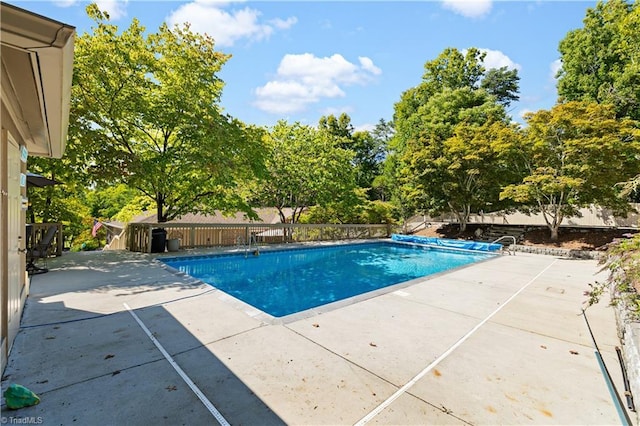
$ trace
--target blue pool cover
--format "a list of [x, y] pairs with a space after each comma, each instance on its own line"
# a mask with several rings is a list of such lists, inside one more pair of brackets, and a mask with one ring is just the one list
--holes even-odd
[[391, 237], [393, 241], [432, 245], [441, 247], [481, 251], [497, 251], [503, 247], [501, 244], [461, 240], [445, 239], [433, 237], [429, 237], [406, 235], [392, 234]]

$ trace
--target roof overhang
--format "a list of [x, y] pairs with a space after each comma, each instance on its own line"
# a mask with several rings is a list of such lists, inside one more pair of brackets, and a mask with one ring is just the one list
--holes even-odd
[[73, 55], [75, 28], [5, 3], [0, 3], [1, 50], [3, 115], [8, 113], [17, 131], [26, 144], [30, 155], [60, 158], [64, 152], [67, 136], [73, 67]]

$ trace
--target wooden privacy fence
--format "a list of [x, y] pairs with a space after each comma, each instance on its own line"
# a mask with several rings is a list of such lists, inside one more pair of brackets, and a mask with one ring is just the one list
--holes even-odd
[[166, 239], [180, 239], [179, 248], [195, 248], [242, 245], [251, 244], [266, 244], [353, 239], [384, 238], [389, 237], [394, 229], [391, 224], [242, 224], [195, 224], [145, 223], [136, 223], [127, 225], [126, 232], [127, 249], [136, 252], [151, 252], [154, 235], [154, 230], [164, 229], [166, 233]]

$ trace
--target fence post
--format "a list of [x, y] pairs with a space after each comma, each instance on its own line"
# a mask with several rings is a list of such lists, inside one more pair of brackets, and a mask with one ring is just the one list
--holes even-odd
[[63, 224], [58, 222], [57, 227], [57, 236], [58, 234], [57, 243], [57, 249], [56, 256], [61, 256], [63, 251], [64, 236], [63, 231]]
[[132, 236], [135, 232], [131, 225], [132, 224], [127, 223], [125, 226], [125, 249], [129, 251], [134, 251], [132, 248]]
[[147, 253], [151, 253], [152, 249], [152, 228], [150, 224], [148, 224], [147, 227], [148, 228], [147, 231], [148, 236]]

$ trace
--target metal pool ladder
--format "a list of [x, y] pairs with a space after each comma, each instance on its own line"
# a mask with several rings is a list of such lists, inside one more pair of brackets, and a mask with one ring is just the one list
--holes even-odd
[[513, 252], [513, 255], [515, 255], [515, 249], [511, 250], [511, 247], [515, 247], [515, 246], [517, 243], [517, 241], [515, 237], [511, 235], [505, 235], [500, 237], [491, 243], [496, 243], [506, 238], [509, 238], [513, 240], [513, 244], [512, 244], [506, 249], [510, 256]]
[[257, 242], [255, 235], [251, 234], [246, 244], [244, 244], [244, 238], [240, 236], [237, 239], [237, 245], [239, 248], [241, 244], [244, 245], [245, 249], [245, 258], [249, 257], [248, 256], [248, 254], [251, 250], [251, 248], [252, 242], [255, 248], [253, 252], [254, 255], [257, 256], [260, 254]]

